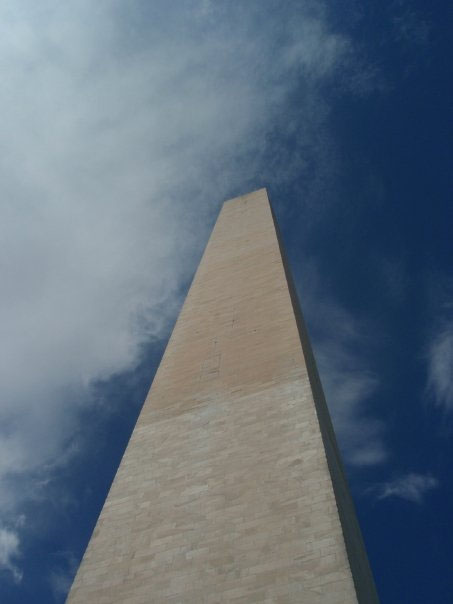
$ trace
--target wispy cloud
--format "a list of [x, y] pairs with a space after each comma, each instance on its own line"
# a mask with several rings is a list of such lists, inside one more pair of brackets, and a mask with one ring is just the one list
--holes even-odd
[[428, 21], [425, 14], [420, 11], [415, 10], [411, 5], [408, 6], [406, 2], [401, 1], [393, 4], [393, 13], [392, 17], [393, 31], [395, 38], [409, 47], [417, 46], [424, 47], [428, 44], [432, 27]]
[[368, 491], [374, 494], [380, 500], [394, 497], [406, 500], [415, 503], [421, 504], [428, 493], [439, 486], [439, 481], [431, 475], [425, 475], [414, 473], [410, 473], [406, 475], [396, 478], [391, 481], [380, 483]]
[[315, 355], [323, 386], [329, 406], [338, 440], [347, 463], [357, 467], [377, 464], [386, 460], [389, 452], [384, 436], [384, 424], [373, 417], [373, 413], [369, 407], [369, 400], [379, 387], [379, 379], [370, 366], [371, 353], [366, 351], [371, 349], [373, 329], [352, 316], [349, 312], [331, 298], [326, 288], [320, 286], [316, 269], [307, 262], [303, 274], [298, 277], [303, 305], [303, 309], [312, 337]]
[[437, 329], [432, 338], [429, 346], [428, 355], [428, 370], [427, 384], [428, 392], [433, 398], [436, 404], [440, 407], [449, 412], [453, 410], [453, 321], [446, 321]]
[[391, 305], [397, 306], [403, 303], [406, 295], [408, 285], [407, 272], [405, 263], [402, 257], [397, 258], [385, 257], [380, 256], [375, 258], [376, 266], [376, 277], [380, 276], [382, 284], [381, 290], [383, 298], [387, 300]]
[[19, 542], [19, 537], [16, 531], [15, 531], [0, 527], [0, 571], [8, 571], [12, 576], [15, 582], [20, 582], [22, 578], [22, 573], [17, 564], [17, 560], [20, 555]]
[[[45, 502], [54, 470], [71, 459], [83, 446], [77, 438], [80, 409], [89, 402], [90, 384], [134, 365], [143, 340], [164, 335], [179, 299], [180, 286], [194, 267], [221, 200], [274, 178], [287, 179], [296, 173], [303, 176], [310, 192], [328, 177], [332, 156], [325, 156], [330, 140], [327, 125], [329, 102], [321, 92], [324, 84], [347, 74], [354, 62], [350, 41], [330, 29], [322, 3], [264, 3], [156, 2], [89, 2], [85, 0], [63, 3], [17, 0], [1, 3], [0, 20], [2, 147], [0, 177], [2, 183], [1, 262], [2, 293], [0, 315], [3, 349], [0, 376], [2, 387], [0, 406], [0, 504], [5, 520], [17, 515], [26, 500]], [[5, 531], [5, 566], [16, 574], [10, 558], [18, 549], [17, 534]], [[349, 387], [361, 396], [372, 388], [372, 377], [361, 383], [350, 381]], [[286, 141], [291, 139], [291, 154], [285, 151]]]
[[78, 562], [72, 554], [71, 552], [64, 551], [66, 552], [58, 552], [56, 556], [56, 561], [49, 577], [49, 581], [55, 601], [60, 601], [62, 597], [66, 596], [72, 584], [78, 566]]
[[356, 466], [365, 466], [377, 464], [386, 460], [388, 456], [388, 447], [385, 442], [384, 433], [384, 423], [374, 418], [372, 413], [367, 406], [370, 397], [374, 395], [379, 385], [379, 381], [377, 377], [369, 368], [359, 352], [351, 352], [348, 348], [352, 342], [336, 341], [334, 335], [331, 342], [326, 340], [319, 342], [316, 354], [326, 396], [329, 403], [333, 421], [346, 462]]

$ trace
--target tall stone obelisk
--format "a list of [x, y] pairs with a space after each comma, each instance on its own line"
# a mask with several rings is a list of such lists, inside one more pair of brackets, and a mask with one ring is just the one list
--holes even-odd
[[223, 206], [80, 567], [69, 596], [69, 604], [230, 603], [291, 603], [324, 604], [361, 602], [370, 604], [378, 600], [311, 350], [282, 251], [265, 189], [226, 202]]

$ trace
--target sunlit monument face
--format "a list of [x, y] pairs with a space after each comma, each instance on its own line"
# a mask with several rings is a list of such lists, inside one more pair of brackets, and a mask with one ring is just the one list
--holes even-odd
[[321, 604], [378, 601], [349, 493], [344, 478], [332, 428], [309, 343], [281, 250], [265, 189], [226, 202], [224, 204], [86, 552], [68, 599], [71, 604], [264, 602]]

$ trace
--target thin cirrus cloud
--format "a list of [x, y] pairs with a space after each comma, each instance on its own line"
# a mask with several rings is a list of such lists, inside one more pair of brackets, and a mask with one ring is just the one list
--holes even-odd
[[350, 342], [322, 340], [318, 343], [316, 355], [324, 388], [341, 448], [346, 462], [350, 465], [360, 467], [373, 465], [385, 462], [389, 454], [388, 446], [384, 436], [384, 422], [372, 417], [366, 407], [368, 399], [376, 392], [379, 386], [379, 381], [375, 374], [364, 365], [364, 361], [359, 355], [348, 350]]
[[429, 347], [427, 358], [428, 365], [427, 370], [427, 388], [436, 405], [448, 412], [453, 411], [453, 321], [447, 321], [438, 328], [431, 340]]
[[[0, 317], [4, 349], [1, 367], [0, 496], [2, 543], [0, 566], [19, 580], [21, 572], [14, 560], [20, 552], [20, 535], [33, 520], [18, 526], [14, 520], [26, 502], [46, 506], [53, 472], [79, 454], [84, 442], [77, 439], [80, 410], [90, 402], [90, 383], [134, 366], [142, 343], [152, 337], [163, 337], [179, 303], [180, 287], [193, 268], [221, 199], [248, 189], [251, 183], [270, 175], [264, 167], [272, 156], [272, 172], [287, 180], [298, 170], [310, 182], [325, 180], [329, 139], [326, 123], [329, 101], [321, 95], [322, 84], [340, 76], [345, 80], [354, 68], [354, 52], [348, 39], [331, 31], [321, 2], [317, 9], [310, 3], [251, 2], [231, 8], [225, 3], [187, 3], [136, 2], [126, 10], [121, 2], [39, 2], [18, 0], [3, 3], [0, 12], [0, 64], [2, 71], [0, 109], [3, 119], [1, 176], [2, 188], [2, 293]], [[358, 397], [373, 389], [373, 378], [356, 376], [348, 384]], [[285, 135], [294, 139], [290, 162], [284, 148]], [[361, 81], [360, 73], [354, 73], [351, 82]], [[310, 203], [322, 203], [309, 195]]]
[[6, 570], [11, 574], [15, 582], [20, 582], [22, 576], [22, 572], [16, 564], [15, 561], [19, 554], [19, 539], [17, 535], [14, 531], [3, 528], [0, 528], [0, 570]]
[[371, 491], [380, 500], [391, 498], [399, 498], [414, 503], [421, 504], [429, 492], [435, 489], [439, 486], [439, 481], [434, 477], [430, 475], [426, 475], [415, 473], [410, 473], [389, 481], [381, 483], [372, 488]]
[[297, 276], [300, 289], [303, 311], [307, 321], [314, 347], [314, 351], [324, 390], [341, 450], [347, 464], [358, 468], [382, 463], [388, 458], [390, 450], [385, 438], [384, 423], [373, 416], [369, 409], [369, 399], [379, 391], [380, 381], [372, 368], [366, 350], [370, 348], [374, 332], [371, 326], [354, 317], [331, 297], [327, 288], [322, 285], [314, 262], [306, 259], [302, 274]]

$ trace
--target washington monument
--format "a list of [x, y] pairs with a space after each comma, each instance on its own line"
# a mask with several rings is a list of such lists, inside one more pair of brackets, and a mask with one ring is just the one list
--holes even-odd
[[265, 188], [224, 203], [81, 564], [68, 598], [68, 604], [231, 603], [326, 604], [358, 602], [368, 604], [378, 603], [372, 576], [303, 319]]

